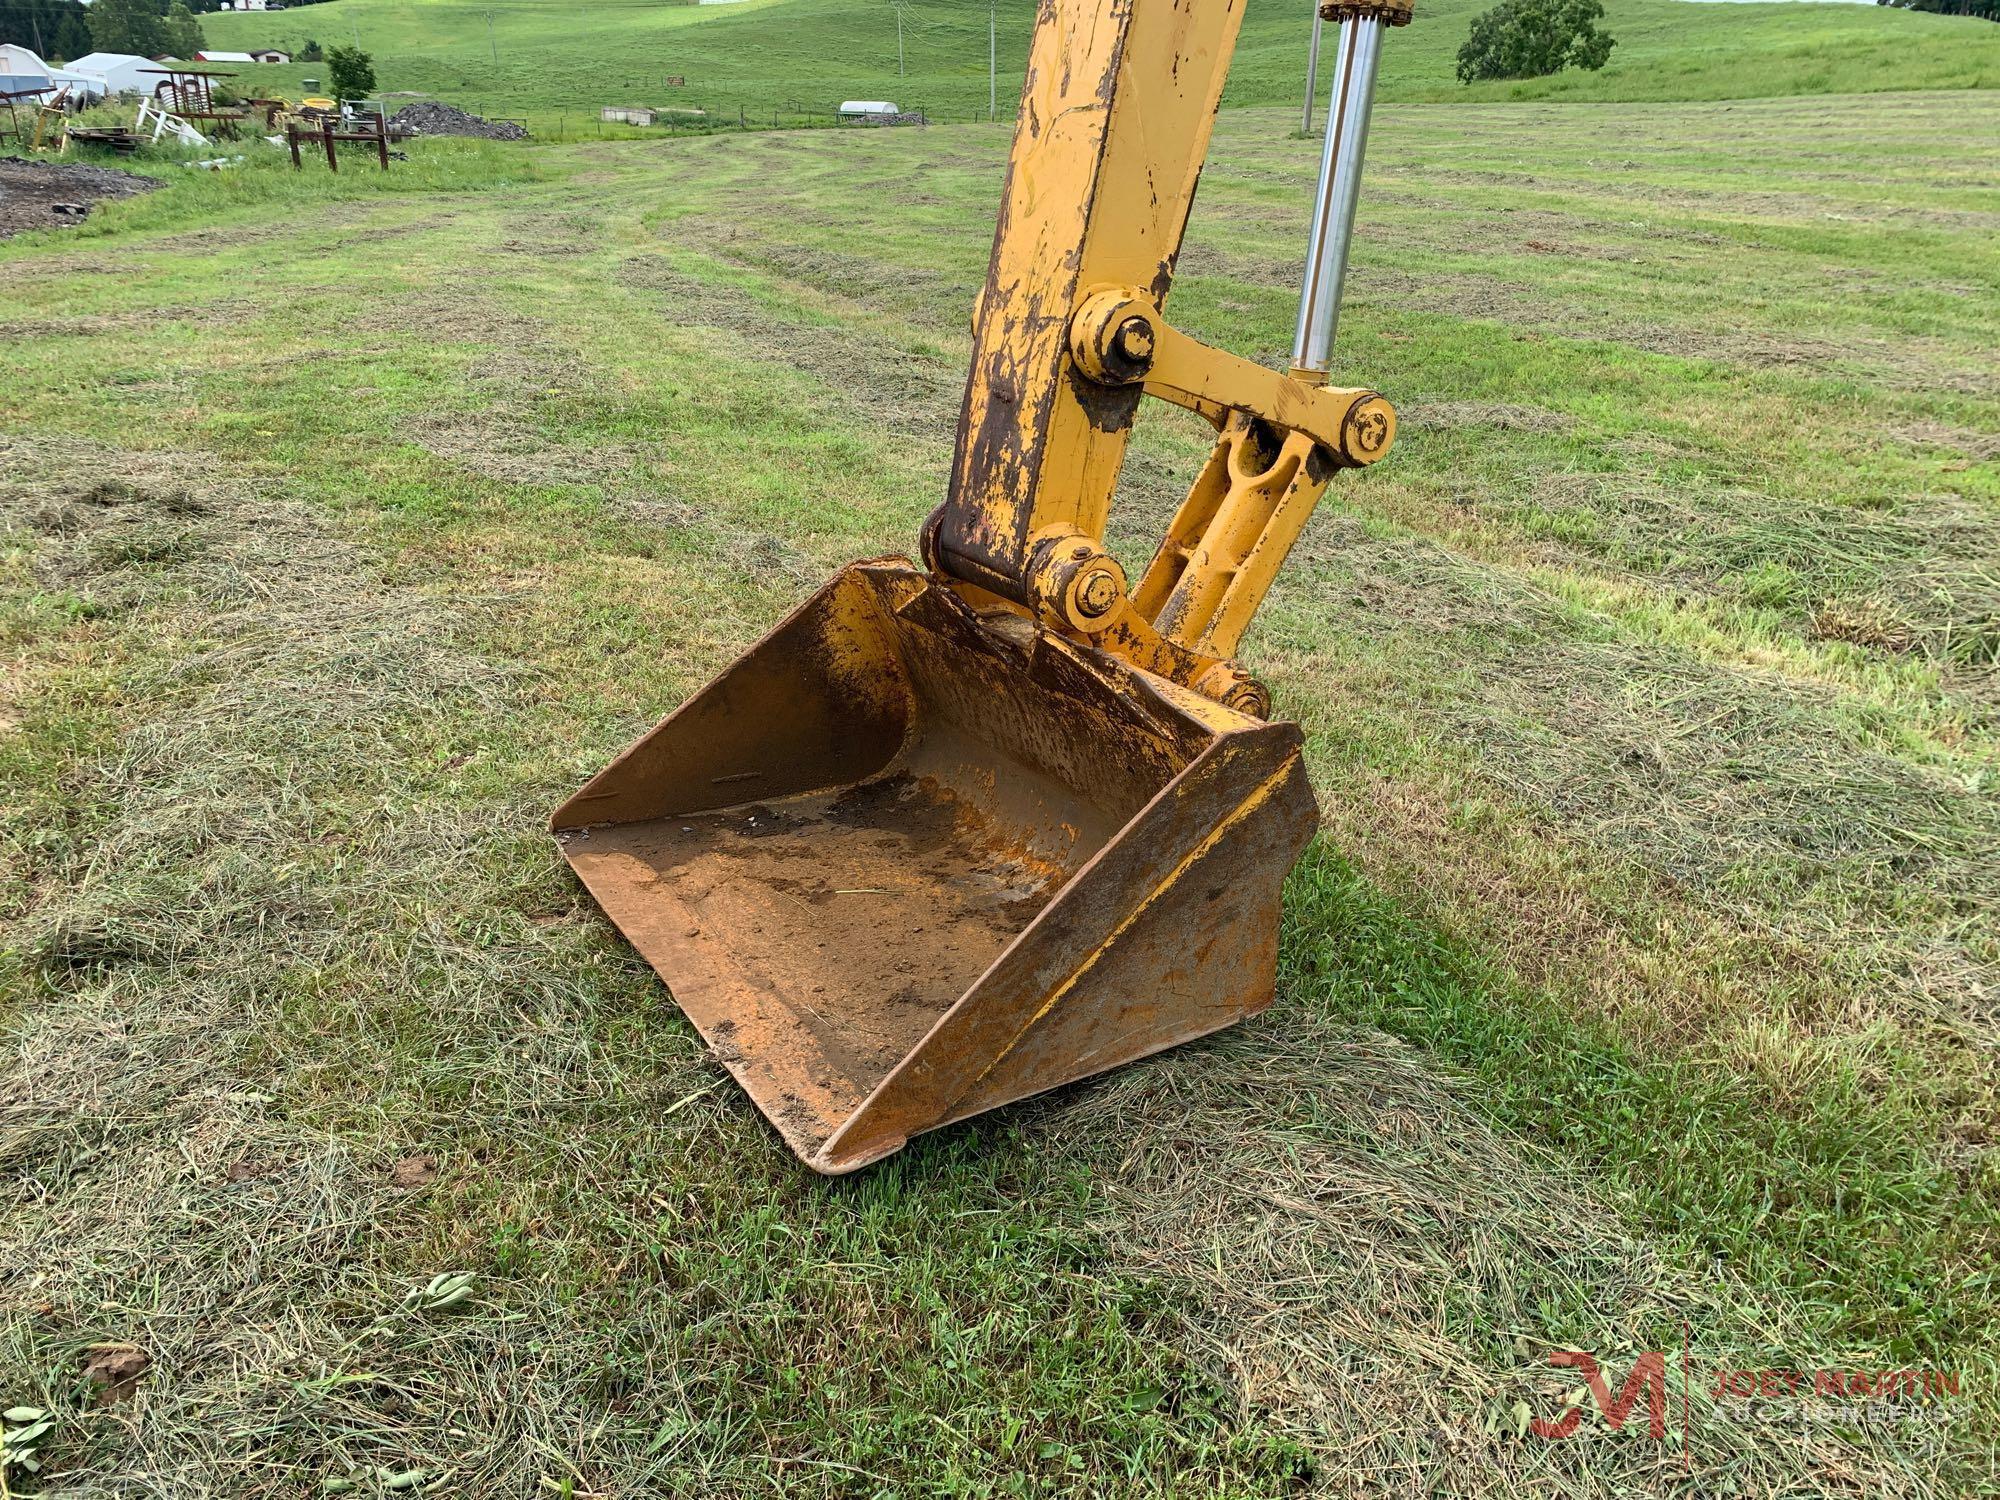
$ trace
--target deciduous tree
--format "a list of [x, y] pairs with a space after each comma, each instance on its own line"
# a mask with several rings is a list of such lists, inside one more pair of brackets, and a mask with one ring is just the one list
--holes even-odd
[[187, 59], [206, 46], [206, 40], [200, 25], [184, 0], [173, 0], [166, 13], [165, 26], [168, 46], [178, 58]]
[[1545, 76], [1571, 66], [1589, 70], [1601, 69], [1614, 45], [1613, 38], [1595, 28], [1604, 13], [1600, 0], [1508, 0], [1474, 18], [1468, 38], [1458, 53], [1457, 75], [1461, 82]]
[[330, 88], [334, 97], [341, 100], [366, 98], [376, 90], [377, 82], [370, 55], [354, 46], [335, 46], [327, 49], [326, 62]]
[[89, 11], [88, 26], [95, 50], [152, 57], [164, 54], [169, 46], [165, 23], [160, 10], [151, 0], [95, 0]]

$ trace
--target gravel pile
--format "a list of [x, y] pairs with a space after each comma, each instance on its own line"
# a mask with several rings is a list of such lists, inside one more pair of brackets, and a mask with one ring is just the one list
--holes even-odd
[[389, 123], [392, 129], [400, 127], [419, 135], [446, 135], [502, 140], [520, 140], [529, 134], [523, 126], [508, 122], [493, 122], [440, 102], [426, 101], [406, 106], [391, 117]]

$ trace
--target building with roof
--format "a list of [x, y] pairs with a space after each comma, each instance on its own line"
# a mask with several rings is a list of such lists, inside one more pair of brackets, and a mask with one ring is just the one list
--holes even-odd
[[0, 45], [0, 96], [19, 98], [44, 94], [55, 89], [54, 69], [31, 50], [23, 46], [9, 43]]
[[15, 44], [0, 44], [0, 98], [10, 99], [18, 107], [52, 100], [58, 91], [65, 90], [71, 103], [101, 98], [107, 91], [102, 79], [67, 68], [50, 65], [29, 49]]
[[100, 52], [92, 52], [69, 63], [69, 71], [102, 81], [106, 92], [114, 94], [152, 94], [161, 79], [161, 63], [143, 56]]

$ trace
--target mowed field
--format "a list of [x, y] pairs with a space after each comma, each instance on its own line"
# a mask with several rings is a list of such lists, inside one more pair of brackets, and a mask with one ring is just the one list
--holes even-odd
[[[1397, 452], [1329, 494], [1245, 650], [1308, 740], [1326, 826], [1291, 882], [1278, 1004], [1235, 1032], [939, 1134], [849, 1180], [800, 1170], [565, 871], [542, 827], [548, 809], [847, 559], [908, 549], [942, 485], [1008, 137], [1003, 129], [772, 133], [536, 150], [419, 142], [407, 173], [297, 177], [256, 163], [99, 211], [79, 233], [0, 246], [6, 982], [0, 1085], [0, 1400], [57, 1412], [42, 1493], [273, 1496], [425, 1485], [453, 1495], [1971, 1494], [1994, 1485], [1997, 891], [2000, 887], [2000, 408], [1991, 355], [2000, 331], [2000, 101], [1982, 93], [1704, 105], [1382, 107], [1339, 366], [1405, 410]], [[1271, 362], [1286, 349], [1315, 149], [1280, 108], [1222, 118], [1172, 310], [1194, 333]], [[1716, 1410], [1715, 1370], [1955, 1370], [1964, 1390], [1895, 1425]], [[1638, 1351], [1687, 1349], [1667, 1373], [1678, 1431], [1521, 1435], [1578, 1388], [1551, 1354], [1591, 1349], [1619, 1379]], [[1203, 451], [1199, 431], [1150, 413], [1114, 523], [1127, 558], [1143, 556]], [[78, 1375], [94, 1347], [126, 1343], [152, 1360], [130, 1399], [97, 1406]], [[449, 1307], [422, 1290], [447, 1272], [474, 1278]]]
[[[357, 43], [372, 54], [383, 91], [428, 93], [489, 114], [524, 117], [544, 138], [595, 132], [601, 105], [647, 104], [701, 108], [728, 124], [825, 119], [843, 99], [888, 99], [954, 122], [986, 118], [989, 8], [985, 0], [926, 0], [897, 7], [884, 0], [745, 0], [727, 5], [658, 4], [655, 0], [505, 0], [491, 5], [462, 0], [334, 0], [279, 12], [212, 14], [201, 19], [210, 46], [235, 50]], [[1607, 0], [1605, 26], [1619, 43], [1603, 71], [1461, 86], [1454, 75], [1456, 52], [1485, 0], [1426, 0], [1382, 54], [1381, 95], [1397, 100], [1681, 100], [1905, 89], [2000, 88], [2000, 29], [1980, 20], [1849, 4], [1689, 4], [1684, 0]], [[1310, 12], [1292, 0], [1249, 0], [1226, 98], [1231, 105], [1294, 104], [1300, 99]], [[1036, 7], [1024, 0], [994, 6], [998, 67], [997, 113], [1008, 119], [1017, 100]], [[238, 88], [298, 92], [302, 78], [326, 79], [323, 63], [236, 67]], [[903, 67], [898, 62], [898, 9], [902, 13]]]

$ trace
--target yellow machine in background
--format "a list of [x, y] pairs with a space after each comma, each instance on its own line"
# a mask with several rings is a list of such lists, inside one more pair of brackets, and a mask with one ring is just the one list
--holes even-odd
[[[1267, 721], [1270, 699], [1233, 652], [1330, 477], [1388, 453], [1396, 416], [1383, 396], [1326, 378], [1382, 30], [1409, 16], [1407, 4], [1328, 4], [1321, 14], [1343, 23], [1292, 370], [1284, 374], [1193, 340], [1164, 311], [1243, 7], [1176, 0], [1047, 0], [1039, 17], [976, 336], [947, 500], [925, 525], [921, 568], [899, 559], [854, 564], [559, 809], [552, 822], [567, 859], [787, 1142], [818, 1171], [847, 1172], [896, 1150], [909, 1136], [1188, 1040], [1262, 1010], [1273, 996], [1282, 879], [1318, 822], [1296, 724]], [[1217, 427], [1216, 445], [1135, 590], [1104, 544], [1105, 526], [1135, 414], [1147, 394], [1199, 413]]]
[[291, 123], [316, 124], [322, 119], [340, 117], [339, 103], [330, 97], [308, 96], [295, 102], [283, 97], [255, 100], [250, 103], [264, 108], [266, 128], [281, 129]]

